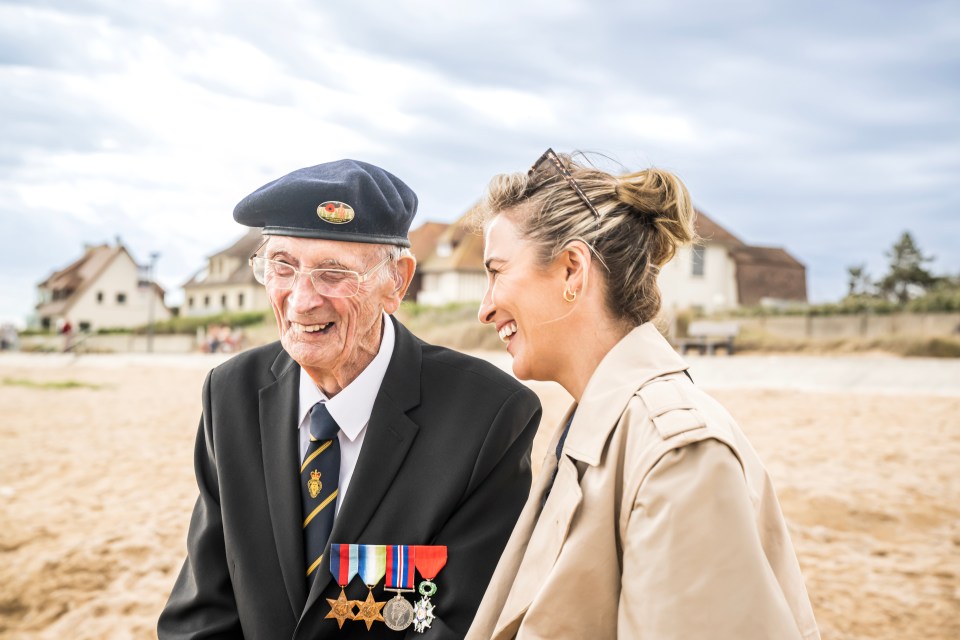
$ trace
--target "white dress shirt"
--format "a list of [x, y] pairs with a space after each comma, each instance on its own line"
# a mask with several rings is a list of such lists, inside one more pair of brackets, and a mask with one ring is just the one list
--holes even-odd
[[367, 367], [351, 382], [330, 400], [301, 367], [299, 393], [299, 448], [302, 461], [305, 457], [310, 437], [309, 428], [309, 412], [316, 402], [324, 402], [328, 410], [340, 428], [338, 438], [341, 448], [341, 460], [339, 480], [339, 490], [336, 506], [337, 514], [345, 497], [360, 453], [373, 406], [392, 356], [395, 340], [395, 330], [389, 317], [384, 313], [382, 321], [383, 333], [378, 353]]

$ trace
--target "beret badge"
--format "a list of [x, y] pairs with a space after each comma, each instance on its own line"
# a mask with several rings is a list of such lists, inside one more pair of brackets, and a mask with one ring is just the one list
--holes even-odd
[[337, 201], [328, 201], [320, 204], [317, 208], [317, 215], [324, 221], [333, 224], [343, 224], [348, 223], [354, 219], [355, 215], [354, 209], [349, 205], [345, 203]]

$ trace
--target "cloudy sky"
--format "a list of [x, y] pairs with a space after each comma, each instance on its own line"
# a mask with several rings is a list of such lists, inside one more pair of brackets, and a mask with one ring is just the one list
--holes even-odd
[[159, 251], [158, 278], [177, 303], [180, 285], [211, 255], [244, 232], [230, 217], [235, 202], [262, 184], [296, 168], [344, 157], [368, 160], [398, 174], [420, 194], [418, 221], [455, 219], [479, 196], [492, 173], [525, 169], [546, 148], [603, 152], [631, 170], [653, 165], [675, 171], [687, 182], [697, 206], [750, 244], [783, 246], [807, 265], [810, 300], [833, 301], [844, 294], [847, 266], [864, 262], [875, 277], [885, 270], [885, 252], [904, 230], [911, 230], [939, 273], [960, 270], [960, 3], [874, 0], [788, 2], [683, 0], [442, 1], [170, 0], [155, 3], [107, 0], [0, 1], [0, 219], [5, 248], [0, 259], [0, 320], [22, 323], [35, 305], [35, 284], [81, 255], [83, 244], [122, 240], [141, 263]]

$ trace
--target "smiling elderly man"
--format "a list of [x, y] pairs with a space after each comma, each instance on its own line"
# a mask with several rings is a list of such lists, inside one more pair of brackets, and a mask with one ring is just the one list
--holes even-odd
[[529, 451], [541, 412], [536, 396], [505, 373], [480, 360], [421, 342], [393, 318], [416, 269], [406, 236], [418, 202], [413, 191], [392, 174], [364, 162], [345, 160], [297, 170], [258, 189], [238, 204], [233, 217], [244, 225], [263, 228], [265, 240], [250, 261], [255, 276], [266, 288], [277, 322], [281, 341], [240, 354], [210, 372], [206, 380], [194, 461], [199, 493], [188, 532], [187, 557], [158, 625], [159, 638], [217, 638], [280, 639], [421, 637], [430, 639], [463, 638], [526, 498], [530, 482]]

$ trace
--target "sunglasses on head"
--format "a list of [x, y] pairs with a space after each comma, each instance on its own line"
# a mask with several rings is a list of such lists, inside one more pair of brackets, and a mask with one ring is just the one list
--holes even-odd
[[547, 176], [549, 177], [558, 174], [564, 178], [567, 183], [571, 186], [581, 200], [594, 215], [599, 226], [601, 215], [577, 183], [570, 172], [564, 165], [560, 157], [549, 147], [533, 165], [528, 172], [528, 176], [533, 177], [537, 175]]

